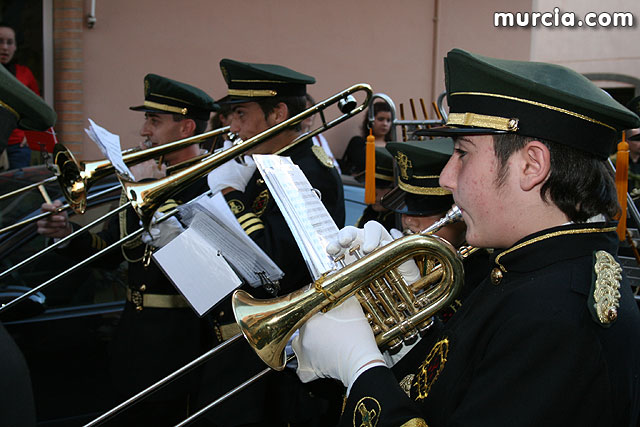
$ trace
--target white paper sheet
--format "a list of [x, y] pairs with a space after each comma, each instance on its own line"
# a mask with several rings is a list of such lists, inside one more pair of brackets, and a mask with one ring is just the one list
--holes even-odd
[[112, 163], [119, 174], [131, 180], [135, 180], [135, 178], [123, 160], [120, 139], [118, 135], [112, 133], [96, 124], [90, 117], [88, 120], [90, 124], [89, 129], [85, 128], [85, 131], [91, 140], [98, 146], [105, 157]]
[[321, 201], [320, 196], [311, 186], [308, 180], [299, 167], [292, 162], [290, 158], [276, 155], [254, 155], [253, 158], [269, 189], [280, 209], [300, 249], [309, 270], [314, 280], [318, 278], [324, 273], [334, 268], [334, 262], [325, 250], [327, 244], [336, 238], [338, 231], [337, 226]]
[[162, 248], [156, 251], [152, 257], [186, 299], [199, 316], [203, 315], [240, 285], [241, 281], [219, 251], [207, 242], [196, 230], [189, 228]]
[[242, 228], [228, 206], [223, 196], [219, 193], [213, 196], [209, 193], [205, 193], [197, 198], [178, 207], [181, 221], [191, 229], [195, 230], [213, 247], [219, 250], [238, 275], [253, 287], [266, 285], [268, 287], [283, 277], [283, 272], [247, 234]]

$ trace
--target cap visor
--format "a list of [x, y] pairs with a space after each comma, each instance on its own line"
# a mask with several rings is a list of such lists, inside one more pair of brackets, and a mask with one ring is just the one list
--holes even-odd
[[449, 137], [461, 135], [488, 135], [509, 133], [505, 131], [486, 128], [479, 128], [467, 127], [469, 128], [459, 127], [441, 126], [431, 128], [418, 130], [414, 132], [414, 135], [419, 136], [449, 136]]
[[[396, 213], [414, 216], [430, 216], [447, 212], [451, 207], [453, 200], [451, 197], [436, 196], [423, 196], [405, 192], [400, 187], [396, 187], [381, 198], [381, 206]], [[414, 197], [418, 197], [426, 203], [422, 203], [417, 207], [415, 202], [412, 202], [413, 208], [410, 209], [407, 204], [406, 197], [407, 193]]]
[[260, 99], [264, 99], [262, 98], [239, 98], [230, 96], [226, 96], [216, 102], [219, 105], [230, 105], [244, 103], [252, 102], [256, 102]]
[[129, 107], [130, 110], [137, 111], [151, 112], [168, 114], [167, 113], [169, 112], [161, 110], [152, 108], [142, 105], [138, 106], [135, 106]]
[[395, 187], [389, 192], [383, 196], [381, 200], [381, 204], [384, 208], [399, 214], [403, 214], [415, 216], [426, 216], [436, 212], [425, 212], [413, 210], [409, 210], [406, 204], [405, 199], [406, 192], [399, 187]]

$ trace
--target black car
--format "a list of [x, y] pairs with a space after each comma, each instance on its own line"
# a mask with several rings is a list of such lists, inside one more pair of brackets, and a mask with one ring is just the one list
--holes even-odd
[[[53, 283], [34, 295], [0, 314], [0, 318], [22, 351], [30, 370], [38, 422], [42, 426], [75, 426], [84, 424], [116, 404], [107, 374], [108, 342], [124, 304], [126, 271], [124, 262], [120, 269], [113, 271], [89, 265]], [[72, 261], [52, 251], [21, 268], [0, 279], [0, 299], [4, 303], [52, 278], [74, 265]], [[47, 239], [37, 233], [35, 222], [23, 227], [0, 235], [0, 270], [4, 272], [47, 246]], [[0, 201], [0, 229], [40, 213], [40, 205], [45, 201], [37, 189]], [[111, 187], [115, 190], [90, 202], [84, 215], [69, 214], [72, 221], [84, 225], [118, 206], [120, 197], [119, 184], [114, 176], [95, 183], [90, 190], [91, 195]], [[19, 188], [51, 177], [52, 173], [42, 165], [0, 173], [0, 194], [5, 194]], [[51, 200], [62, 198], [62, 193], [56, 181], [43, 184]]]

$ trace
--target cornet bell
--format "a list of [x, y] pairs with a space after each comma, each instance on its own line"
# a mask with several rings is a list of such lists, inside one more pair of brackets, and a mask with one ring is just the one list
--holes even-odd
[[[322, 277], [312, 284], [288, 295], [268, 300], [257, 300], [244, 291], [235, 291], [232, 297], [232, 306], [236, 320], [245, 338], [263, 361], [273, 369], [282, 370], [285, 365], [285, 348], [290, 336], [318, 311], [330, 309], [357, 293], [362, 304], [362, 296], [359, 292], [373, 286], [372, 294], [378, 294], [385, 281], [394, 274], [393, 269], [402, 263], [418, 255], [422, 255], [437, 259], [441, 269], [434, 286], [427, 289], [419, 287], [419, 295], [408, 295], [409, 289], [390, 289], [386, 303], [393, 306], [394, 325], [384, 325], [376, 336], [378, 347], [388, 348], [405, 339], [413, 336], [415, 330], [421, 328], [435, 312], [450, 304], [462, 285], [464, 278], [464, 271], [461, 259], [452, 245], [438, 237], [417, 234], [400, 238], [378, 249], [337, 271]], [[372, 306], [365, 307], [365, 313], [377, 313]], [[401, 310], [398, 303], [404, 304]]]

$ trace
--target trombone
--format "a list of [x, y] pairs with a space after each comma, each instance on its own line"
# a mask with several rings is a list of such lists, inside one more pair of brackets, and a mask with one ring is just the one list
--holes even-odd
[[[280, 123], [251, 138], [241, 142], [223, 151], [208, 157], [197, 164], [165, 178], [148, 183], [136, 183], [120, 177], [125, 193], [145, 226], [148, 226], [154, 213], [161, 204], [181, 189], [193, 183], [223, 163], [242, 154], [265, 140], [273, 137], [284, 131], [297, 125], [307, 118], [317, 113], [321, 115], [322, 125], [313, 130], [303, 133], [294, 139], [287, 147], [291, 147], [302, 141], [310, 138], [333, 127], [365, 109], [368, 105], [372, 96], [371, 87], [367, 84], [362, 83], [354, 85], [335, 95], [320, 102], [298, 114]], [[342, 115], [328, 122], [325, 117], [324, 111], [328, 106], [337, 103]], [[352, 94], [357, 92], [365, 92], [366, 96], [365, 100], [359, 105]]]
[[[70, 208], [78, 214], [83, 214], [87, 206], [87, 201], [93, 197], [87, 195], [89, 188], [97, 181], [109, 175], [115, 171], [113, 164], [107, 159], [83, 162], [77, 162], [71, 151], [61, 144], [56, 144], [54, 150], [54, 164], [55, 176], [39, 182], [0, 196], [0, 200], [26, 191], [57, 179], [64, 196], [68, 203], [53, 212], [43, 213], [30, 218], [0, 229], [0, 234], [26, 225], [51, 215], [59, 213]], [[190, 145], [202, 142], [207, 139], [221, 134], [228, 133], [230, 128], [226, 126], [201, 134], [192, 137], [162, 145], [142, 150], [138, 149], [123, 150], [123, 161], [128, 166], [143, 162], [184, 148]], [[185, 163], [194, 162], [203, 158], [199, 157], [173, 167], [180, 167]], [[115, 186], [108, 191], [117, 190], [120, 186]]]
[[[195, 182], [223, 163], [242, 154], [251, 148], [296, 125], [314, 114], [319, 113], [322, 119], [322, 125], [300, 135], [289, 144], [289, 147], [326, 130], [352, 117], [366, 108], [370, 100], [372, 92], [370, 85], [362, 83], [354, 85], [323, 101], [245, 141], [241, 141], [230, 148], [207, 156], [203, 159], [198, 159], [196, 163], [170, 176], [148, 183], [137, 183], [129, 181], [120, 176], [124, 191], [130, 201], [93, 222], [87, 225], [0, 274], [0, 279], [68, 241], [84, 231], [120, 211], [132, 206], [141, 218], [144, 227], [135, 232], [136, 236], [149, 226], [153, 215], [159, 206], [181, 189]], [[34, 288], [0, 307], [0, 313], [84, 265], [89, 261], [85, 260], [50, 280]], [[214, 132], [229, 128], [221, 128], [215, 131], [171, 143], [173, 147], [191, 144], [213, 135]], [[323, 112], [327, 107], [337, 103], [342, 114], [328, 123]], [[93, 255], [91, 261], [134, 237], [131, 234]], [[86, 186], [79, 175], [74, 175], [79, 179], [70, 179], [66, 181], [73, 185], [84, 186], [85, 190], [78, 192], [86, 194]], [[363, 102], [358, 106], [353, 94], [358, 92], [364, 92], [366, 96]], [[162, 148], [170, 144], [152, 148], [154, 156], [163, 153]], [[178, 212], [175, 208], [157, 221], [161, 222]], [[71, 178], [74, 176], [72, 164], [69, 168]]]

